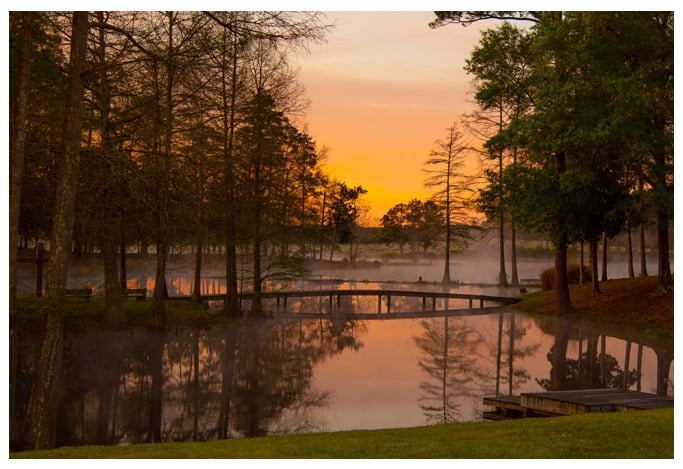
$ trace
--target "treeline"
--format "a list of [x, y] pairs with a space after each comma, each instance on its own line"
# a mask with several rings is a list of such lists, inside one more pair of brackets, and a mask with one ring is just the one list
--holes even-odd
[[97, 245], [105, 268], [105, 327], [118, 328], [125, 326], [122, 290], [126, 288], [125, 255], [127, 245], [153, 245], [156, 256], [156, 278], [148, 326], [159, 329], [165, 327], [166, 267], [170, 246], [190, 243], [196, 246], [196, 275], [200, 274], [202, 246], [217, 242], [225, 246], [227, 287], [224, 314], [237, 315], [238, 246], [248, 246], [251, 256], [249, 285], [255, 294], [250, 315], [263, 314], [259, 295], [263, 281], [278, 268], [279, 258], [291, 252], [322, 255], [323, 242], [347, 241], [360, 214], [356, 201], [366, 190], [329, 179], [321, 167], [325, 153], [307, 133], [302, 119], [306, 101], [289, 58], [294, 51], [323, 40], [328, 28], [319, 12], [67, 12], [11, 12], [9, 18], [10, 92], [10, 315], [16, 312], [16, 269], [21, 239], [48, 239], [50, 252], [43, 309], [45, 332], [23, 434], [26, 448], [54, 447], [55, 381], [59, 376], [63, 343], [63, 310], [69, 258]]
[[[121, 290], [126, 288], [125, 255], [128, 246], [152, 247], [157, 257], [157, 271], [150, 324], [163, 328], [166, 261], [171, 246], [193, 245], [197, 254], [195, 271], [200, 275], [203, 247], [217, 244], [225, 247], [227, 286], [225, 314], [236, 314], [238, 282], [243, 281], [256, 293], [251, 312], [262, 313], [258, 293], [267, 277], [292, 268], [281, 261], [290, 254], [322, 257], [324, 249], [349, 240], [360, 213], [355, 201], [366, 191], [331, 179], [322, 169], [326, 151], [307, 132], [302, 118], [307, 101], [288, 57], [312, 43], [323, 41], [328, 28], [319, 13], [251, 12], [92, 12], [87, 16], [85, 51], [80, 73], [83, 89], [81, 100], [75, 97], [71, 109], [63, 97], [67, 91], [73, 37], [71, 16], [47, 11], [10, 14], [10, 59], [12, 162], [14, 187], [10, 199], [14, 207], [12, 249], [31, 240], [50, 240], [53, 232], [60, 174], [65, 158], [63, 121], [68, 114], [81, 114], [78, 173], [71, 179], [66, 195], [74, 198], [73, 223], [68, 250], [76, 258], [98, 249], [104, 261], [108, 324], [116, 326], [122, 323]], [[249, 279], [238, 279], [237, 246], [250, 251]], [[50, 251], [58, 249], [51, 240]]]
[[464, 69], [473, 77], [478, 111], [467, 118], [468, 126], [476, 131], [483, 141], [483, 159], [489, 161], [486, 188], [479, 193], [479, 206], [490, 221], [499, 224], [501, 249], [501, 279], [505, 278], [503, 244], [506, 224], [514, 237], [514, 226], [548, 233], [555, 250], [555, 266], [560, 313], [572, 310], [567, 283], [567, 248], [574, 243], [588, 246], [593, 273], [594, 291], [599, 291], [597, 268], [598, 244], [615, 235], [640, 229], [642, 240], [645, 225], [655, 225], [657, 233], [659, 278], [663, 290], [673, 286], [670, 264], [669, 231], [673, 215], [674, 107], [673, 81], [674, 65], [674, 12], [437, 12], [432, 27], [454, 24], [466, 25], [480, 20], [507, 20], [483, 32]]

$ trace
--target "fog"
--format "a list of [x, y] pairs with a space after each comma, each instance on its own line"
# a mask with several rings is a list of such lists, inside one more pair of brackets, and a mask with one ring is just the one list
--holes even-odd
[[[415, 256], [386, 258], [381, 259], [377, 256], [367, 255], [351, 264], [340, 253], [333, 262], [314, 260], [308, 261], [309, 277], [287, 285], [280, 284], [274, 285], [266, 283], [265, 288], [309, 288], [312, 283], [333, 283], [338, 281], [393, 283], [412, 283], [417, 288], [441, 282], [444, 270], [444, 261], [434, 256], [419, 257]], [[450, 274], [453, 289], [468, 287], [498, 287], [499, 262], [496, 256], [498, 250], [493, 248], [491, 253], [476, 252], [463, 255], [454, 254], [451, 259]], [[193, 286], [194, 254], [170, 255], [167, 273], [167, 283], [170, 296], [190, 295]], [[69, 269], [67, 288], [92, 288], [95, 295], [103, 290], [104, 277], [101, 260], [95, 256], [86, 260], [74, 262]], [[130, 254], [127, 258], [127, 278], [129, 288], [147, 288], [149, 296], [154, 288], [155, 264], [155, 255]], [[225, 259], [221, 254], [205, 255], [202, 268], [202, 293], [209, 294], [225, 292]], [[524, 258], [517, 260], [518, 276], [522, 284], [537, 283], [542, 271], [553, 266], [553, 258], [549, 255], [544, 257]], [[20, 264], [18, 272], [18, 295], [34, 295], [36, 287], [36, 266], [32, 264]], [[625, 257], [614, 255], [608, 262], [608, 279], [624, 278], [629, 275]], [[658, 272], [655, 255], [648, 259], [648, 273], [652, 275]], [[238, 268], [238, 277], [243, 277], [248, 283], [250, 274], [245, 266]], [[510, 281], [511, 268], [509, 260], [506, 265], [506, 273]], [[509, 290], [498, 293], [515, 295], [519, 291]], [[637, 275], [640, 267], [636, 263], [634, 267]], [[244, 289], [248, 290], [249, 286], [245, 284]]]

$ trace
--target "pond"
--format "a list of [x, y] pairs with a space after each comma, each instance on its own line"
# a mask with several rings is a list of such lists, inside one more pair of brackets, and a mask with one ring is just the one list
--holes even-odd
[[[505, 309], [463, 316], [436, 312], [430, 317], [415, 318], [349, 319], [348, 313], [376, 310], [377, 298], [352, 296], [328, 313], [328, 305], [317, 299], [290, 303], [288, 312], [327, 312], [326, 317], [285, 317], [256, 321], [235, 321], [220, 327], [153, 332], [146, 329], [67, 335], [58, 418], [58, 445], [123, 444], [151, 441], [186, 441], [310, 432], [407, 427], [446, 422], [482, 420], [484, 396], [552, 389], [618, 387], [673, 396], [673, 343], [659, 343], [628, 336], [607, 327], [601, 330], [557, 318], [534, 319]], [[19, 365], [16, 380], [17, 416], [24, 415], [38, 352], [38, 341], [27, 338], [19, 343]], [[421, 299], [393, 299], [392, 312], [419, 310]], [[383, 284], [361, 283], [363, 288], [381, 288]], [[355, 283], [338, 285], [343, 288], [361, 287]], [[459, 308], [458, 303], [437, 308]]]

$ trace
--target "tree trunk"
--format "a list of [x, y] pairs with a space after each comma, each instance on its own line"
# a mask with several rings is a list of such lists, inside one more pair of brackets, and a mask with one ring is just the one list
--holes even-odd
[[[230, 64], [224, 61], [222, 80], [223, 112], [223, 152], [227, 201], [226, 208], [226, 292], [224, 303], [223, 314], [236, 317], [239, 313], [237, 282], [236, 226], [234, 176], [234, 137], [236, 122], [237, 82], [238, 35], [236, 26], [233, 35], [232, 54]], [[223, 46], [226, 53], [228, 49], [228, 32], [223, 30]], [[229, 78], [225, 75], [229, 68], [231, 72], [229, 92], [227, 87]]]
[[602, 237], [602, 270], [601, 281], [608, 281], [607, 272], [607, 234], [603, 230]]
[[556, 292], [558, 304], [558, 314], [565, 314], [573, 311], [573, 307], [571, 303], [569, 291], [567, 271], [567, 243], [563, 236], [556, 248], [555, 264], [556, 280]]
[[632, 238], [631, 230], [629, 227], [627, 230], [627, 252], [628, 274], [629, 278], [635, 278], [633, 263], [633, 259]]
[[584, 284], [585, 281], [584, 276], [584, 241], [585, 240], [581, 239], [580, 244], [580, 252], [579, 273], [579, 283], [580, 285]]
[[[24, 170], [24, 161], [28, 99], [28, 88], [30, 77], [30, 65], [32, 41], [33, 19], [33, 12], [13, 12], [21, 21], [21, 48], [19, 52], [19, 66], [17, 72], [17, 84], [11, 113], [10, 174], [9, 213], [9, 312], [10, 318], [16, 314], [16, 301], [19, 234], [19, 222], [21, 202], [21, 188]], [[13, 327], [10, 327], [9, 334], [10, 351], [9, 356], [9, 369], [10, 373], [9, 386], [9, 425], [10, 441], [17, 441], [20, 437], [16, 424], [15, 397], [17, 361], [16, 346], [16, 334]]]
[[511, 287], [519, 287], [520, 283], [518, 273], [517, 263], [516, 242], [516, 232], [514, 220], [514, 216], [510, 223], [511, 231]]
[[120, 213], [120, 244], [119, 248], [120, 254], [120, 283], [122, 291], [125, 291], [127, 288], [127, 279], [126, 256], [125, 224], [123, 213]]
[[665, 291], [670, 289], [674, 286], [670, 268], [669, 249], [669, 218], [666, 209], [659, 209], [657, 213], [657, 227], [658, 249], [658, 274], [660, 286]]
[[[111, 105], [109, 82], [104, 65], [106, 61], [106, 40], [104, 28], [99, 28], [99, 47], [97, 52], [101, 68], [99, 75], [100, 94], [98, 100], [101, 116], [100, 130], [101, 134], [101, 148], [103, 164], [107, 181], [103, 189], [105, 199], [102, 209], [102, 228], [103, 232], [101, 245], [104, 268], [105, 290], [105, 309], [104, 314], [106, 326], [113, 329], [120, 329], [125, 325], [126, 321], [123, 305], [123, 301], [117, 267], [117, 260], [116, 255], [118, 243], [114, 234], [114, 205], [113, 201], [114, 193], [113, 182], [115, 178], [113, 167], [111, 145], [111, 125], [109, 117]], [[104, 18], [102, 12], [98, 12], [99, 21], [104, 23]]]
[[641, 223], [640, 228], [640, 276], [645, 277], [648, 275], [647, 270], [646, 256], [645, 237], [645, 227], [644, 223]]
[[63, 159], [61, 163], [53, 217], [53, 226], [50, 247], [50, 258], [48, 263], [46, 296], [42, 308], [46, 326], [37, 369], [35, 374], [27, 411], [24, 433], [26, 447], [33, 449], [52, 449], [56, 443], [56, 418], [57, 408], [55, 382], [59, 379], [63, 355], [63, 316], [64, 292], [71, 246], [74, 217], [75, 189], [77, 185], [80, 153], [82, 117], [82, 103], [84, 86], [82, 78], [85, 63], [88, 26], [88, 12], [74, 12], [73, 16], [69, 74], [63, 130]]
[[19, 222], [21, 203], [21, 188], [24, 170], [24, 157], [26, 137], [26, 129], [32, 41], [33, 23], [33, 12], [12, 12], [12, 16], [17, 15], [21, 22], [21, 48], [19, 52], [19, 64], [17, 72], [17, 83], [12, 108], [10, 124], [11, 128], [11, 150], [9, 208], [10, 213], [9, 222], [9, 264], [10, 268], [9, 277], [9, 315], [15, 314], [15, 306], [17, 282], [16, 275], [19, 238]]
[[591, 272], [592, 292], [595, 294], [601, 293], [598, 278], [598, 242], [597, 237], [593, 235], [589, 242]]
[[201, 280], [202, 258], [202, 241], [200, 235], [196, 242], [195, 264], [194, 273], [194, 282], [193, 280], [194, 287], [192, 293], [192, 300], [197, 303], [201, 303]]

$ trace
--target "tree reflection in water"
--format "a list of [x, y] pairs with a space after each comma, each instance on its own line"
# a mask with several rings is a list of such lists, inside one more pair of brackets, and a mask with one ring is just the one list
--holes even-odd
[[[334, 321], [302, 320], [267, 320], [247, 322], [237, 321], [224, 326], [208, 329], [180, 329], [164, 332], [135, 329], [125, 331], [67, 335], [58, 418], [58, 445], [113, 444], [165, 441], [184, 441], [266, 435], [321, 430], [310, 416], [312, 410], [329, 405], [329, 392], [314, 389], [312, 385], [313, 368], [315, 364], [346, 349], [356, 350], [362, 346], [357, 337], [362, 328], [351, 321], [338, 318]], [[17, 374], [17, 414], [21, 423], [25, 409], [23, 389], [29, 389], [36, 346], [25, 340], [20, 349], [20, 370]]]
[[[545, 390], [591, 389], [598, 388], [630, 388], [632, 384], [639, 382], [639, 369], [624, 371], [619, 365], [619, 361], [613, 356], [605, 353], [605, 337], [591, 331], [587, 333], [580, 330], [573, 331], [569, 320], [559, 316], [553, 319], [555, 331], [555, 341], [547, 355], [548, 361], [552, 364], [549, 378], [537, 378], [536, 382]], [[567, 358], [567, 347], [572, 332], [577, 336], [579, 349], [577, 359]], [[627, 351], [624, 361], [624, 367], [628, 370], [630, 353], [630, 342], [627, 341]], [[582, 351], [584, 342], [586, 343], [586, 352]], [[598, 346], [600, 342], [600, 351], [598, 354]]]
[[484, 338], [476, 329], [469, 327], [464, 319], [444, 317], [439, 319], [421, 320], [420, 324], [424, 330], [423, 335], [413, 339], [422, 353], [418, 362], [421, 369], [429, 376], [430, 380], [420, 383], [420, 388], [424, 393], [419, 402], [429, 423], [449, 423], [463, 418], [460, 411], [462, 397], [474, 396], [481, 379], [481, 371], [477, 363], [477, 349], [484, 342]]

